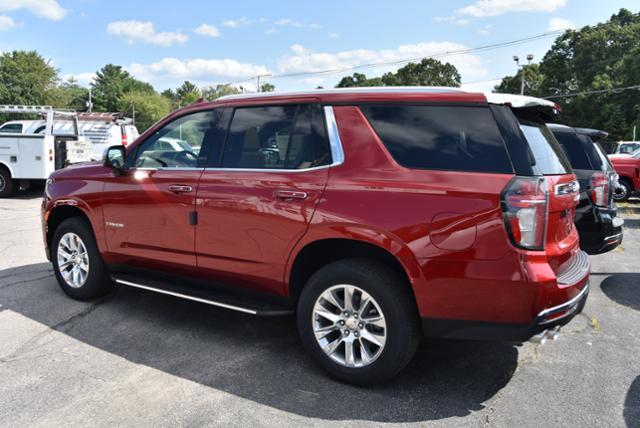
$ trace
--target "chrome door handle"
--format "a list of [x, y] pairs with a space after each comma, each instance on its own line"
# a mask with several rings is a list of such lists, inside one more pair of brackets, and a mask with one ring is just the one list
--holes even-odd
[[169, 185], [168, 190], [172, 192], [177, 194], [188, 193], [192, 192], [193, 190], [192, 186], [184, 185]]
[[284, 190], [276, 190], [273, 195], [277, 198], [285, 200], [289, 200], [296, 199], [303, 200], [308, 198], [308, 194], [305, 192], [300, 191]]

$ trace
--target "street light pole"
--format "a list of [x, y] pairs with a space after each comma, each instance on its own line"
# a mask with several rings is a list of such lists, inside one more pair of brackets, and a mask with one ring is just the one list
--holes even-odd
[[527, 58], [528, 62], [526, 65], [522, 64], [522, 66], [519, 62], [519, 57], [516, 55], [513, 56], [513, 60], [515, 61], [518, 68], [522, 69], [521, 74], [521, 85], [520, 94], [524, 96], [525, 82], [525, 68], [529, 65], [530, 65], [532, 61], [534, 58], [533, 54], [528, 54], [526, 58]]

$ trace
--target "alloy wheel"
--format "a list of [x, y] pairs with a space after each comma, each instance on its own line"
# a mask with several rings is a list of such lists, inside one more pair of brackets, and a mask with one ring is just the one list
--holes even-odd
[[73, 288], [81, 288], [85, 283], [89, 273], [89, 257], [86, 246], [80, 237], [74, 233], [70, 232], [63, 235], [59, 242], [57, 250], [57, 257], [58, 267], [61, 275], [67, 284]]
[[340, 365], [351, 368], [367, 366], [375, 361], [383, 351], [387, 336], [387, 327], [384, 315], [379, 305], [372, 296], [357, 286], [345, 284], [333, 286], [324, 291], [317, 299], [314, 305], [312, 316], [313, 331], [318, 344], [325, 354]]

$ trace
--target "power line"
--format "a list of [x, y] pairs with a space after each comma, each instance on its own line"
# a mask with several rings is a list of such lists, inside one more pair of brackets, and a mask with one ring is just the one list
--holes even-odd
[[[308, 76], [330, 74], [340, 73], [353, 70], [367, 68], [402, 64], [414, 61], [419, 61], [425, 58], [439, 58], [475, 52], [480, 52], [527, 43], [552, 37], [562, 34], [566, 30], [558, 30], [554, 31], [548, 32], [519, 39], [505, 41], [476, 47], [447, 51], [431, 55], [384, 62], [371, 63], [363, 64], [347, 67], [314, 71], [305, 71], [279, 74], [270, 76], [271, 79]], [[230, 85], [242, 83], [256, 79], [257, 75], [241, 80], [233, 81], [226, 84]]]
[[546, 99], [563, 98], [568, 98], [575, 97], [583, 95], [597, 94], [613, 92], [615, 93], [622, 92], [628, 90], [640, 90], [640, 85], [633, 85], [633, 86], [614, 88], [598, 90], [585, 91], [563, 94], [558, 94], [544, 97], [542, 97]]

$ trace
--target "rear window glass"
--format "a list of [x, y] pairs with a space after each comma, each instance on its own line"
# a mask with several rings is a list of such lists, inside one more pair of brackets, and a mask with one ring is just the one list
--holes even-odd
[[486, 107], [446, 106], [368, 105], [362, 105], [361, 109], [392, 156], [399, 164], [407, 168], [502, 173], [513, 173], [513, 169], [500, 133], [490, 109]]
[[530, 149], [533, 155], [534, 161], [532, 166], [536, 175], [554, 175], [567, 174], [571, 172], [571, 166], [560, 146], [549, 129], [543, 124], [535, 122], [520, 120], [520, 126], [522, 131], [529, 144]]
[[602, 170], [605, 171], [612, 171], [613, 167], [608, 157], [607, 157], [603, 148], [599, 143], [594, 142], [594, 147], [596, 148], [596, 152], [598, 155], [602, 163]]
[[560, 144], [574, 169], [584, 169], [589, 170], [593, 168], [586, 152], [586, 147], [585, 143], [581, 137], [575, 133], [571, 132], [554, 132], [554, 135]]

